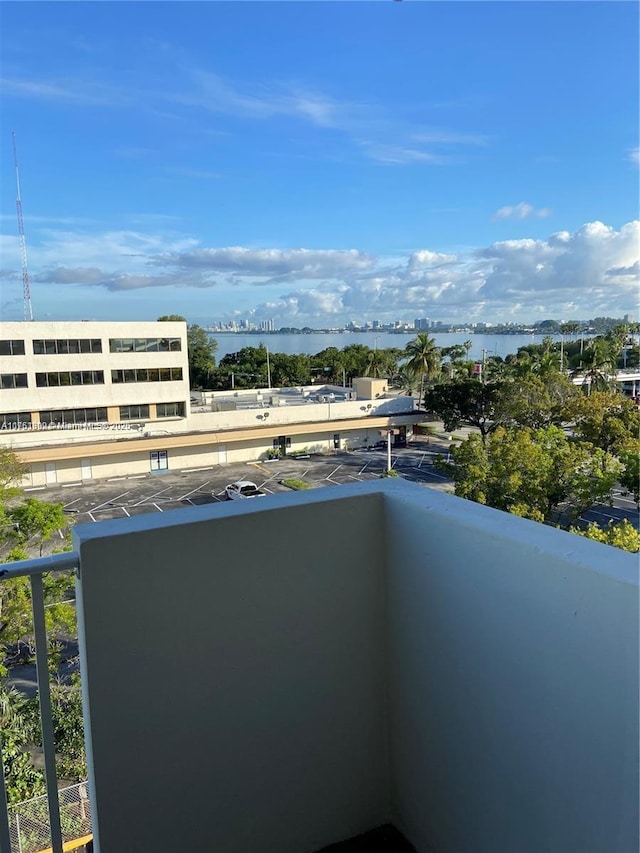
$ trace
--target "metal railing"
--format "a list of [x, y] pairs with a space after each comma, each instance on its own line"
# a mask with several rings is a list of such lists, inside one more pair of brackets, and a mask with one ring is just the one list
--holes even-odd
[[[63, 853], [63, 837], [55, 758], [55, 747], [47, 652], [47, 638], [44, 607], [43, 574], [48, 572], [77, 571], [79, 567], [79, 558], [76, 552], [67, 552], [62, 554], [7, 564], [0, 570], [0, 582], [26, 576], [30, 577], [36, 653], [36, 666], [45, 771], [46, 793], [41, 799], [46, 802], [46, 813], [48, 817], [48, 833], [50, 844], [44, 844], [40, 850], [50, 846], [52, 853]], [[12, 825], [8, 809], [2, 752], [2, 739], [0, 733], [0, 850], [13, 852], [17, 849], [12, 840]], [[44, 802], [40, 808], [44, 811]]]
[[[47, 796], [42, 795], [9, 807], [10, 847], [11, 853], [40, 853], [51, 847], [51, 836]], [[91, 813], [87, 782], [83, 782], [58, 790], [62, 838], [65, 845], [76, 842], [78, 846], [86, 844], [92, 837]]]

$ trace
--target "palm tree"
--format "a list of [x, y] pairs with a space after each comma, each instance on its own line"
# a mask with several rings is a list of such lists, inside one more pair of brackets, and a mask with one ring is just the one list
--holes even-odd
[[417, 387], [417, 379], [416, 374], [409, 370], [405, 366], [400, 369], [396, 375], [395, 379], [395, 383], [406, 395], [411, 396], [415, 391]]
[[440, 351], [434, 339], [426, 332], [419, 332], [414, 339], [407, 344], [405, 351], [407, 358], [406, 368], [415, 375], [420, 377], [420, 392], [419, 403], [423, 401], [425, 380], [427, 378], [432, 379], [439, 375], [441, 368]]
[[587, 385], [587, 394], [593, 390], [606, 390], [610, 385], [611, 377], [615, 376], [617, 359], [610, 342], [603, 337], [598, 337], [591, 341], [584, 351], [580, 368], [573, 372], [574, 376], [584, 373], [584, 380], [583, 385]]

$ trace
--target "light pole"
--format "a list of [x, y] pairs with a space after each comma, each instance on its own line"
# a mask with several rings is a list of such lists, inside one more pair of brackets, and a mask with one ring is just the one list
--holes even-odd
[[387, 438], [387, 471], [392, 471], [391, 448], [391, 440], [393, 435], [399, 434], [400, 430], [396, 429], [390, 429], [386, 430], [379, 430], [379, 435]]
[[271, 390], [271, 375], [270, 366], [269, 349], [267, 345], [266, 348], [266, 353], [267, 369], [268, 389]]

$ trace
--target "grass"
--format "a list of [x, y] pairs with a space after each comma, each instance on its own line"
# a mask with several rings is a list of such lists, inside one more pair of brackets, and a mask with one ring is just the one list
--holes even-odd
[[280, 480], [281, 484], [286, 486], [294, 490], [304, 490], [312, 488], [311, 484], [303, 480], [296, 478], [288, 478], [281, 481]]

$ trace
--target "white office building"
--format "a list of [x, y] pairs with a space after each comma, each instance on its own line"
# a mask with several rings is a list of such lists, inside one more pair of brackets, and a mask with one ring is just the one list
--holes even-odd
[[180, 322], [56, 322], [10, 322], [0, 324], [0, 427], [3, 431], [38, 429], [60, 426], [82, 428], [88, 424], [157, 420], [188, 416], [189, 386], [186, 323]]

